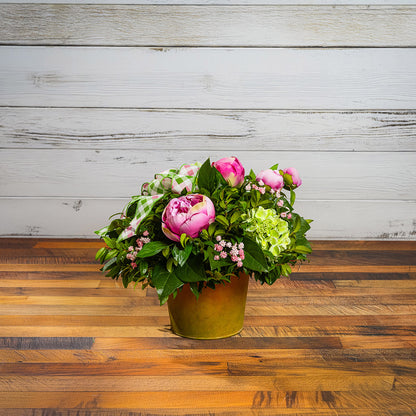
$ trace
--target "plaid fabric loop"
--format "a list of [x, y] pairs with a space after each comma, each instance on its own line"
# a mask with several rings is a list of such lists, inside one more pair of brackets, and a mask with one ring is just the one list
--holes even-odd
[[133, 198], [129, 203], [126, 208], [137, 202], [136, 212], [134, 217], [127, 228], [120, 234], [118, 241], [122, 241], [135, 235], [137, 229], [142, 220], [150, 213], [155, 203], [168, 191], [179, 194], [185, 189], [189, 192], [195, 190], [194, 182], [201, 163], [196, 163], [192, 164], [184, 164], [178, 169], [170, 169], [155, 175], [155, 180], [142, 184], [141, 195]]

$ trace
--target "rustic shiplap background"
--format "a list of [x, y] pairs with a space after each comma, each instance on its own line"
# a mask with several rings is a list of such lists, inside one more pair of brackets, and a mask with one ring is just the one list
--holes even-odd
[[159, 171], [185, 162], [237, 155], [247, 168], [258, 170], [278, 162], [284, 167], [296, 166], [305, 182], [298, 192], [298, 210], [314, 221], [311, 238], [415, 239], [416, 235], [416, 10], [415, 1], [379, 0], [305, 0], [115, 1], [5, 1], [0, 2], [0, 235], [89, 236], [106, 223], [109, 215], [120, 210], [130, 196], [138, 193], [139, 185]]

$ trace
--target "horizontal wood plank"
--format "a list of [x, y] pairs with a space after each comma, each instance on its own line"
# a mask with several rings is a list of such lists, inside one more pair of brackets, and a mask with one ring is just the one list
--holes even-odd
[[52, 47], [3, 46], [0, 50], [0, 82], [3, 86], [0, 98], [0, 106], [45, 106], [187, 108], [297, 109], [415, 109], [416, 92], [416, 52], [413, 48], [393, 49], [386, 48], [340, 49], [216, 48]]
[[0, 10], [0, 44], [39, 45], [73, 45], [146, 46], [151, 45], [174, 46], [263, 46], [271, 47], [316, 46], [415, 46], [416, 32], [416, 8], [409, 6], [351, 6], [347, 7], [317, 6], [272, 6], [268, 5], [250, 6], [236, 5], [232, 6], [136, 5], [65, 5], [30, 4], [6, 4]]
[[257, 146], [264, 151], [369, 151], [373, 152], [382, 151], [396, 152], [401, 151], [416, 151], [416, 142], [412, 139], [416, 134], [416, 115], [414, 111], [398, 112], [388, 111], [366, 112], [283, 111], [221, 110], [164, 110], [73, 108], [15, 108], [1, 107], [0, 112], [0, 147], [23, 149], [107, 149], [116, 151], [125, 150], [168, 150], [174, 148], [178, 150], [200, 150], [221, 151], [250, 150]]
[[[164, 151], [157, 152], [149, 150], [137, 152], [113, 150], [92, 150], [40, 149], [29, 152], [25, 149], [5, 149], [0, 152], [0, 163], [4, 165], [0, 187], [0, 196], [30, 197], [52, 197], [57, 195], [65, 197], [124, 197], [138, 194], [142, 183], [152, 180], [155, 174], [171, 167], [175, 168], [180, 166], [185, 162], [202, 162], [209, 157], [214, 161], [224, 156], [224, 152], [194, 151]], [[413, 168], [415, 157], [413, 152], [371, 152], [288, 152], [270, 151], [266, 155], [261, 151], [240, 151], [238, 156], [247, 172], [251, 169], [258, 172], [278, 162], [280, 168], [296, 166], [304, 182], [297, 192], [297, 199], [313, 199], [342, 200], [416, 200], [416, 172]], [[390, 174], [385, 175], [387, 163]], [[81, 209], [82, 201], [74, 210]], [[383, 177], [383, 186], [380, 186], [380, 177]], [[28, 166], [32, 168], [28, 176]]]

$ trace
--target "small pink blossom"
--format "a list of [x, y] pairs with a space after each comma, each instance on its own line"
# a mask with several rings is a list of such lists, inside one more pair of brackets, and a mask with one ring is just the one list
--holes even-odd
[[215, 244], [214, 249], [215, 251], [219, 252], [223, 251], [223, 246], [222, 246], [219, 244]]
[[243, 252], [240, 256], [240, 259], [243, 260], [245, 259], [245, 255]]
[[137, 266], [137, 265], [134, 261], [132, 264], [131, 262], [131, 266], [133, 269], [138, 267]]
[[239, 261], [239, 260], [238, 256], [234, 255], [232, 255], [231, 258], [232, 261], [235, 262]]
[[238, 252], [238, 255], [241, 256], [239, 257], [244, 256], [244, 250], [242, 249], [241, 248]]
[[258, 182], [258, 183], [261, 187], [264, 186], [264, 182], [260, 179]]
[[284, 212], [283, 212], [279, 215], [283, 218], [286, 218], [287, 214]]
[[237, 261], [237, 267], [241, 268], [242, 266], [243, 268], [243, 264], [240, 260], [238, 263]]
[[216, 241], [220, 242], [222, 239], [222, 238], [219, 234], [216, 238]]
[[288, 213], [287, 216], [288, 219], [291, 219], [292, 218], [292, 214], [290, 213]]
[[149, 230], [148, 232], [147, 230], [143, 232], [143, 236], [147, 237], [149, 234]]
[[230, 255], [233, 256], [237, 256], [238, 254], [238, 249], [233, 247], [230, 251]]
[[238, 244], [238, 247], [240, 250], [244, 249], [244, 243], [242, 242]]
[[226, 247], [231, 248], [232, 246], [231, 242], [227, 242], [226, 245]]
[[218, 243], [223, 247], [227, 246], [226, 245], [226, 241], [224, 240], [222, 240]]
[[220, 254], [220, 257], [224, 259], [227, 257], [227, 253], [224, 251], [223, 250]]
[[266, 190], [264, 187], [261, 187], [258, 189], [261, 194], [265, 194]]
[[128, 249], [129, 252], [134, 251], [134, 247], [133, 246], [129, 246]]
[[251, 185], [249, 184], [247, 184], [245, 188], [246, 191], [250, 191], [251, 189]]
[[284, 204], [283, 200], [279, 200], [277, 203], [278, 208], [279, 207], [282, 207]]
[[253, 189], [258, 190], [259, 188], [257, 185], [253, 184], [252, 187]]
[[214, 258], [214, 260], [218, 261], [220, 259], [219, 255], [215, 255]]
[[137, 239], [136, 242], [137, 245], [140, 251], [141, 247], [142, 248], [144, 243], [140, 240], [142, 239]]

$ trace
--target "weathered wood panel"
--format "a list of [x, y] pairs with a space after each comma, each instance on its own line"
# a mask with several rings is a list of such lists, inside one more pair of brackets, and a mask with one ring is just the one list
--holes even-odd
[[[71, 4], [141, 4], [164, 5], [179, 5], [183, 4], [200, 5], [239, 5], [243, 4], [278, 5], [340, 5], [363, 5], [363, 0], [277, 0], [71, 0]], [[68, 0], [0, 0], [0, 4], [10, 3], [15, 4], [25, 4], [29, 3], [40, 4], [68, 4]], [[365, 5], [414, 5], [414, 0], [366, 0]]]
[[[108, 216], [121, 211], [128, 199], [96, 199], [84, 198], [80, 199], [62, 198], [0, 198], [0, 217], [8, 220], [0, 222], [0, 235], [53, 236], [61, 237], [70, 236], [90, 237], [94, 235], [93, 231], [106, 225]], [[331, 201], [322, 201], [318, 200], [308, 201], [297, 200], [296, 204], [298, 209], [305, 217], [314, 219], [311, 231], [307, 234], [313, 238], [353, 239], [358, 237], [372, 239], [415, 239], [416, 231], [416, 203], [411, 201], [366, 201], [359, 202], [349, 200]]]
[[318, 46], [330, 47], [335, 46], [416, 46], [416, 7], [406, 6], [355, 6], [335, 8], [331, 6], [238, 6], [222, 6], [124, 5], [22, 4], [6, 4], [0, 10], [0, 44], [49, 45], [147, 46], [151, 45], [176, 46], [265, 46], [269, 47]]
[[[213, 161], [223, 157], [225, 153], [216, 151], [155, 150], [131, 151], [99, 150], [33, 149], [29, 152], [24, 149], [4, 149], [0, 154], [0, 164], [4, 165], [0, 187], [0, 196], [16, 196], [51, 197], [56, 196], [81, 197], [124, 197], [138, 194], [142, 183], [153, 179], [155, 174], [171, 167], [177, 168], [186, 162], [203, 161], [210, 156]], [[354, 152], [288, 152], [270, 151], [266, 154], [262, 151], [245, 151], [233, 152], [241, 161], [247, 172], [251, 169], [258, 172], [278, 162], [281, 168], [293, 166], [297, 167], [304, 182], [297, 192], [298, 197], [304, 199], [351, 199], [416, 200], [416, 173], [414, 169], [415, 155], [410, 152], [385, 153], [381, 152], [364, 153]]]
[[305, 109], [413, 109], [416, 105], [416, 50], [411, 48], [395, 49], [312, 49], [248, 48], [231, 49], [217, 48], [154, 48], [36, 47], [1, 47], [0, 52], [0, 106], [49, 106], [184, 108]]
[[0, 111], [0, 148], [51, 149], [81, 149], [148, 150], [163, 149], [228, 151], [260, 149], [267, 151], [318, 151], [416, 151], [416, 111], [396, 112], [381, 111], [371, 112], [304, 111], [248, 110], [171, 110], [72, 108], [14, 108], [2, 107]]

